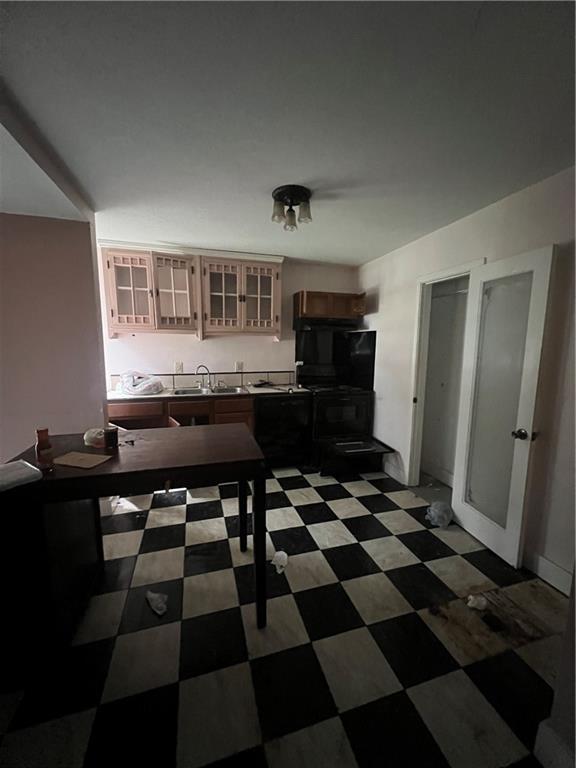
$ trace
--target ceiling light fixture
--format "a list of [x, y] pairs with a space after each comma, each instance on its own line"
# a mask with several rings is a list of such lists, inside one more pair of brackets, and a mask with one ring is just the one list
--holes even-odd
[[275, 189], [272, 194], [274, 201], [273, 208], [272, 221], [276, 223], [284, 223], [284, 231], [293, 231], [297, 229], [295, 206], [299, 207], [298, 223], [308, 223], [312, 221], [310, 206], [311, 190], [306, 187], [297, 185], [283, 185]]

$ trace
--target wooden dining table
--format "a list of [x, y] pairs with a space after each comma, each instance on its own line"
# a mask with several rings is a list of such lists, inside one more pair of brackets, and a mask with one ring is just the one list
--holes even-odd
[[[174, 488], [193, 488], [232, 482], [238, 483], [240, 549], [247, 550], [247, 505], [248, 483], [253, 482], [253, 520], [254, 570], [257, 626], [263, 628], [266, 624], [265, 468], [262, 451], [245, 424], [235, 424], [133, 430], [119, 434], [119, 448], [110, 454], [103, 448], [85, 447], [82, 434], [58, 435], [51, 437], [54, 458], [72, 451], [111, 456], [108, 460], [90, 469], [58, 465], [39, 481], [0, 492], [2, 510], [16, 513], [3, 515], [0, 560], [0, 576], [5, 575], [20, 588], [28, 589], [37, 598], [43, 587], [52, 592], [48, 599], [50, 615], [72, 624], [77, 620], [78, 607], [88, 597], [104, 561], [99, 498], [113, 496], [133, 496]], [[35, 450], [31, 447], [16, 457], [35, 465]]]

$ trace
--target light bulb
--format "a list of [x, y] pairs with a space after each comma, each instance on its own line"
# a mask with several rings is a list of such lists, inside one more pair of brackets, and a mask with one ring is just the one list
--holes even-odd
[[293, 231], [297, 229], [296, 216], [294, 209], [290, 206], [286, 213], [286, 218], [285, 223], [283, 227], [285, 231]]
[[312, 219], [309, 201], [302, 201], [299, 206], [299, 211], [298, 222], [303, 223], [308, 223], [312, 221]]
[[280, 201], [275, 200], [273, 206], [273, 212], [271, 220], [276, 223], [281, 223], [285, 221], [284, 204]]

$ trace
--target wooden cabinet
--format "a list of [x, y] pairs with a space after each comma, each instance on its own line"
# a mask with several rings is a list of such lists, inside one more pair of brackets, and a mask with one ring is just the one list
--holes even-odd
[[150, 253], [106, 249], [104, 266], [108, 277], [107, 284], [108, 310], [109, 329], [115, 331], [138, 331], [155, 329], [152, 271], [152, 261]]
[[203, 269], [204, 332], [208, 335], [239, 332], [278, 335], [280, 331], [280, 265], [261, 262], [249, 262], [203, 258]]
[[132, 401], [112, 402], [108, 404], [108, 417], [110, 422], [128, 429], [232, 423], [245, 423], [252, 432], [254, 428], [253, 403], [254, 398], [246, 395], [235, 397], [214, 395], [209, 397], [189, 399], [180, 398], [174, 399], [166, 398], [154, 401]]
[[279, 335], [281, 316], [281, 265], [277, 263], [239, 260], [154, 251], [102, 248], [102, 252], [106, 289], [108, 329], [111, 336], [124, 332], [179, 332], [196, 333], [201, 339], [204, 334], [219, 335], [233, 333]]
[[196, 331], [198, 317], [195, 284], [195, 272], [197, 268], [197, 259], [192, 256], [182, 256], [159, 253], [153, 253], [153, 258], [155, 281], [156, 327], [162, 329]]
[[317, 319], [357, 319], [365, 314], [365, 294], [354, 294], [330, 292], [306, 291], [301, 291], [294, 294], [294, 319], [304, 318]]
[[108, 329], [111, 336], [121, 332], [165, 331], [178, 332], [195, 332], [198, 328], [199, 309], [197, 304], [200, 292], [197, 287], [197, 279], [199, 268], [198, 257], [192, 255], [168, 254], [157, 252], [102, 248], [102, 255], [106, 286]]

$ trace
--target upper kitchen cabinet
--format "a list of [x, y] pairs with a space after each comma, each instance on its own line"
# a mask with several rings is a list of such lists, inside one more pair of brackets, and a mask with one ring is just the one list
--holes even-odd
[[125, 332], [161, 331], [180, 332], [195, 332], [199, 330], [199, 309], [197, 303], [200, 292], [197, 286], [199, 264], [197, 256], [110, 248], [102, 248], [104, 274], [106, 283], [108, 328], [110, 335]]
[[153, 258], [155, 281], [156, 327], [159, 329], [196, 331], [198, 323], [198, 313], [196, 299], [196, 273], [198, 266], [196, 257], [166, 254], [153, 252]]
[[110, 333], [123, 332], [148, 331], [155, 329], [154, 295], [153, 293], [152, 260], [150, 253], [113, 249], [102, 249], [107, 289], [108, 311], [108, 325]]
[[294, 321], [309, 319], [359, 320], [366, 312], [365, 300], [365, 294], [355, 294], [331, 292], [307, 291], [301, 291], [294, 294]]
[[281, 265], [276, 263], [256, 262], [248, 262], [224, 259], [212, 259], [203, 257], [203, 274], [204, 330], [205, 334], [250, 333], [276, 335], [280, 334]]

